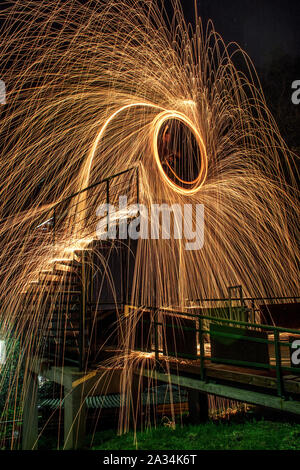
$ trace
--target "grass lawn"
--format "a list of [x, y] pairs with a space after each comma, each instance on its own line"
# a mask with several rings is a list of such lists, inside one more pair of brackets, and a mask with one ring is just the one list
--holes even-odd
[[134, 436], [133, 432], [127, 434], [122, 436], [116, 436], [115, 431], [105, 431], [96, 433], [94, 440], [93, 449], [102, 450], [130, 450], [134, 449], [147, 450], [300, 450], [300, 424], [293, 424], [284, 422], [260, 421], [251, 420], [241, 423], [223, 423], [209, 422], [205, 424], [195, 426], [189, 425], [182, 426], [178, 424], [175, 429], [164, 426], [137, 433], [137, 447], [134, 443]]

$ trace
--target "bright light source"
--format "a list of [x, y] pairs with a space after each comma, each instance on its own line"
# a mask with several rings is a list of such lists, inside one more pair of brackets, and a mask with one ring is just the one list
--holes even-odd
[[0, 340], [0, 365], [4, 365], [6, 361], [6, 347], [5, 342], [4, 340]]
[[183, 104], [192, 106], [196, 106], [196, 102], [192, 100], [183, 100]]

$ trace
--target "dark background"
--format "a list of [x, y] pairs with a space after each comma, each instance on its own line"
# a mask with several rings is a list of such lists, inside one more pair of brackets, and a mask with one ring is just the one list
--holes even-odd
[[[294, 105], [291, 100], [292, 91], [291, 86], [293, 81], [300, 80], [300, 0], [197, 0], [198, 13], [205, 27], [209, 18], [213, 21], [216, 31], [221, 34], [226, 43], [234, 41], [238, 43], [248, 54], [254, 63], [261, 81], [268, 105], [276, 120], [281, 132], [287, 143], [294, 151], [300, 154], [300, 105]], [[194, 0], [181, 0], [187, 21], [194, 23]], [[169, 1], [165, 2], [170, 5]]]
[[[281, 132], [287, 143], [294, 151], [300, 154], [300, 105], [294, 105], [291, 100], [292, 92], [291, 83], [296, 80], [300, 80], [300, 0], [197, 0], [198, 13], [201, 17], [205, 28], [209, 18], [213, 21], [216, 31], [220, 33], [226, 43], [231, 42], [237, 42], [248, 54], [254, 63], [261, 81], [268, 105], [276, 120]], [[195, 23], [194, 0], [181, 0], [187, 22]], [[165, 3], [167, 11], [171, 16], [171, 0], [156, 0]], [[0, 0], [0, 11], [10, 2]], [[86, 3], [86, 0], [78, 0], [82, 3]], [[102, 1], [95, 0], [94, 4]]]

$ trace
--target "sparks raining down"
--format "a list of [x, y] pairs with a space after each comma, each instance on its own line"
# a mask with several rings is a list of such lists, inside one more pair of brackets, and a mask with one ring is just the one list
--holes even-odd
[[[228, 285], [242, 285], [247, 296], [296, 296], [299, 283], [297, 260], [299, 256], [296, 240], [297, 200], [295, 156], [288, 150], [268, 109], [253, 66], [246, 54], [234, 44], [226, 46], [211, 24], [204, 31], [199, 18], [194, 28], [185, 23], [180, 3], [175, 0], [173, 20], [151, 0], [92, 2], [86, 6], [75, 0], [71, 2], [17, 1], [0, 15], [4, 21], [0, 50], [1, 78], [5, 78], [7, 108], [1, 120], [0, 277], [1, 339], [8, 337], [21, 338], [25, 353], [20, 355], [19, 367], [25, 369], [22, 388], [17, 376], [11, 377], [7, 408], [24, 392], [31, 348], [34, 341], [41, 357], [44, 353], [38, 331], [47, 327], [42, 308], [29, 308], [32, 297], [24, 295], [43, 272], [47, 273], [55, 261], [72, 260], [74, 251], [89, 247], [95, 237], [82, 221], [95, 220], [96, 210], [80, 191], [98, 181], [133, 167], [138, 167], [140, 199], [144, 203], [203, 204], [205, 208], [205, 240], [202, 250], [185, 251], [184, 240], [140, 240], [137, 250], [130, 305], [184, 308], [187, 299], [224, 297]], [[133, 366], [139, 361], [142, 366], [153, 360], [151, 355], [133, 353], [136, 308], [127, 322], [127, 329], [122, 341], [122, 353], [109, 360], [112, 366], [126, 365], [120, 387], [128, 386]], [[47, 214], [61, 201], [78, 192], [77, 205], [64, 206], [69, 222], [60, 225], [54, 241], [47, 236]], [[181, 159], [177, 168], [161, 156], [166, 134], [171, 135], [173, 148], [180, 149]], [[9, 375], [10, 349], [1, 377]], [[234, 67], [237, 59], [242, 64], [243, 74]], [[89, 210], [90, 217], [80, 218], [78, 214]], [[31, 315], [23, 314], [25, 302]], [[120, 426], [126, 428], [126, 419], [122, 417]], [[14, 419], [21, 411], [16, 408]]]

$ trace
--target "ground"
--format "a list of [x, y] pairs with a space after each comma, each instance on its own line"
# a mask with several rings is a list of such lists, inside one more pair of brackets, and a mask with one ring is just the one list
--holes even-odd
[[162, 426], [155, 429], [137, 433], [137, 448], [134, 442], [134, 434], [130, 433], [122, 436], [116, 436], [115, 431], [106, 431], [95, 434], [93, 449], [102, 450], [129, 450], [138, 448], [140, 450], [300, 450], [300, 424], [282, 422], [264, 421], [266, 420], [257, 421], [254, 419], [241, 423], [222, 423], [210, 422], [202, 425], [192, 426], [187, 425], [183, 426], [177, 425], [175, 429], [169, 426]]

